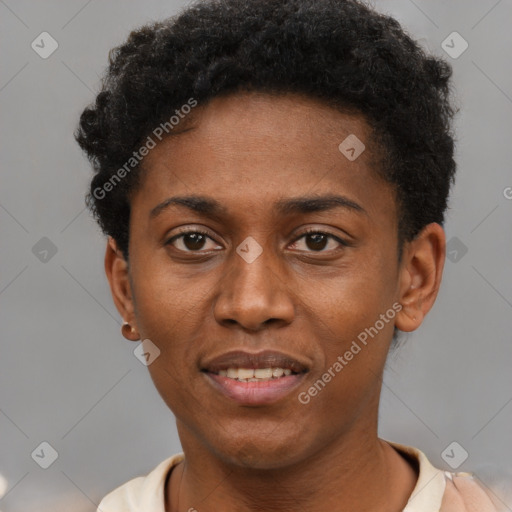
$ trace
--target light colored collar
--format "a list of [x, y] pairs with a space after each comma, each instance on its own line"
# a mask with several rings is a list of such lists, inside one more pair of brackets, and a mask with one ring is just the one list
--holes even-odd
[[425, 512], [438, 511], [441, 507], [441, 505], [446, 486], [446, 481], [445, 472], [433, 466], [424, 453], [415, 447], [404, 445], [386, 440], [386, 442], [398, 451], [418, 461], [419, 469], [419, 474], [418, 479], [405, 508], [402, 512]]
[[[169, 471], [180, 462], [184, 460], [184, 453], [180, 452], [162, 461], [149, 474], [131, 480], [113, 491], [103, 499], [98, 508], [98, 512], [112, 512], [118, 510], [120, 505], [126, 506], [127, 510], [140, 512], [165, 512], [165, 484]], [[418, 461], [419, 475], [416, 485], [403, 512], [432, 512], [440, 509], [446, 485], [445, 475], [443, 471], [434, 467], [429, 461], [423, 452], [415, 448], [385, 440], [397, 451], [407, 455], [411, 458]]]

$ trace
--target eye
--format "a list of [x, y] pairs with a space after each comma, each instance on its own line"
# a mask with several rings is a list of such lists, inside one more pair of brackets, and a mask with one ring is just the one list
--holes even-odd
[[[308, 248], [314, 252], [330, 252], [322, 250], [328, 245], [329, 240], [336, 242], [339, 246], [347, 247], [349, 244], [342, 239], [332, 234], [325, 232], [320, 231], [313, 229], [309, 229], [298, 238], [294, 242], [292, 247], [297, 245], [298, 241], [305, 238], [307, 248]], [[336, 246], [333, 248], [331, 247], [332, 250], [336, 250]]]
[[[223, 249], [218, 245], [209, 248], [205, 246], [208, 240], [215, 242], [211, 236], [205, 231], [197, 229], [188, 229], [182, 230], [179, 234], [175, 235], [166, 241], [165, 245], [171, 245], [177, 249], [184, 252], [207, 252], [214, 249]], [[336, 250], [336, 242], [340, 246], [347, 247], [349, 244], [341, 238], [329, 233], [313, 229], [309, 229], [293, 242], [292, 248], [296, 248], [299, 241], [303, 239], [306, 241], [306, 248], [314, 252], [330, 252], [324, 250], [330, 241], [335, 242], [335, 247], [331, 247], [332, 250]]]
[[[207, 232], [197, 229], [193, 229], [183, 230], [178, 234], [170, 238], [169, 240], [165, 242], [165, 245], [172, 245], [179, 250], [186, 252], [197, 252], [204, 248], [205, 244], [208, 239], [214, 242]], [[217, 245], [215, 247], [207, 248], [205, 252], [215, 248], [223, 248]], [[174, 245], [177, 240], [178, 244]], [[177, 247], [177, 245], [181, 245], [181, 247]]]

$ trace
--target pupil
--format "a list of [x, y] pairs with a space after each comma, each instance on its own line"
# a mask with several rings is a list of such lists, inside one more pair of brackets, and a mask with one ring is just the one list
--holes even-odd
[[[197, 233], [193, 233], [185, 235], [184, 240], [185, 245], [188, 249], [193, 250], [201, 249], [204, 244], [204, 235]], [[327, 239], [326, 235], [320, 234], [311, 234], [306, 237], [308, 248], [315, 250], [321, 250], [325, 248]]]
[[[320, 234], [310, 234], [306, 239], [307, 241], [309, 240], [313, 240], [313, 244], [307, 243], [308, 247], [309, 248], [315, 250], [320, 250], [324, 248], [325, 248], [327, 239], [326, 235]], [[317, 245], [319, 244], [320, 246]]]
[[[187, 248], [191, 250], [197, 249], [201, 249], [204, 244], [204, 235], [203, 235], [199, 233], [191, 233], [193, 234], [189, 234], [185, 235], [184, 239], [184, 243]], [[187, 243], [192, 239], [192, 243]]]

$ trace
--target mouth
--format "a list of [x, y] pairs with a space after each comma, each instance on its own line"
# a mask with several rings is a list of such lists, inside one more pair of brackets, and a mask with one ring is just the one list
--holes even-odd
[[232, 367], [225, 370], [219, 370], [217, 374], [221, 376], [236, 380], [240, 382], [262, 382], [277, 379], [283, 376], [288, 376], [295, 372], [288, 368], [275, 367], [261, 368], [257, 369], [249, 368], [236, 368]]
[[222, 355], [204, 364], [201, 370], [214, 389], [230, 399], [242, 405], [266, 405], [281, 400], [295, 389], [300, 383], [309, 369], [306, 365], [295, 358], [279, 352], [271, 351], [260, 352], [255, 354], [241, 351], [234, 351]]

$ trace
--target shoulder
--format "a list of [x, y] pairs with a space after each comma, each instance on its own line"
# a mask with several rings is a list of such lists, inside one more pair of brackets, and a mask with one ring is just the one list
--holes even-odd
[[160, 463], [150, 472], [146, 475], [136, 477], [126, 482], [112, 491], [104, 497], [98, 505], [97, 512], [135, 512], [141, 510], [148, 512], [164, 512], [164, 490], [166, 477], [171, 469], [184, 459], [184, 453], [178, 453], [164, 460]]
[[426, 512], [434, 510], [441, 512], [501, 512], [509, 509], [501, 507], [500, 502], [493, 496], [492, 487], [484, 488], [471, 473], [455, 473], [442, 470], [433, 466], [425, 454], [417, 448], [387, 441], [392, 446], [400, 453], [415, 464], [420, 472], [416, 486], [411, 495], [404, 512]]
[[454, 473], [445, 471], [446, 487], [441, 506], [440, 512], [446, 512], [457, 511], [464, 512], [500, 512], [509, 510], [493, 491], [492, 486], [485, 489], [477, 480], [476, 475], [469, 473]]

